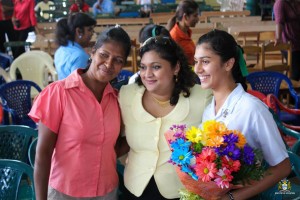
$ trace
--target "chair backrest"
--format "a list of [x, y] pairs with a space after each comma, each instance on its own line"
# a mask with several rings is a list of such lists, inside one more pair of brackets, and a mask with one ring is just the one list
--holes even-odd
[[[290, 72], [291, 64], [291, 45], [288, 43], [283, 43], [277, 44], [275, 47], [274, 42], [270, 42], [262, 45], [262, 55], [261, 59], [262, 63], [262, 70], [275, 71], [283, 73], [289, 76]], [[287, 53], [287, 61], [283, 63], [282, 51], [286, 51]], [[279, 56], [280, 58], [276, 60], [275, 58]]]
[[23, 162], [28, 163], [28, 150], [31, 143], [34, 138], [37, 138], [38, 134], [36, 130], [27, 126], [17, 125], [2, 125], [4, 126], [0, 126], [0, 158], [3, 159], [10, 159], [19, 160]]
[[262, 71], [261, 64], [261, 60], [262, 50], [261, 46], [247, 45], [245, 45], [243, 46], [244, 56], [247, 66], [247, 68], [249, 72]]
[[258, 35], [258, 39], [257, 41], [259, 46], [260, 43], [273, 42], [274, 42], [275, 38], [276, 38], [275, 35], [275, 31], [267, 31], [263, 32], [260, 32]]
[[29, 162], [32, 167], [34, 167], [35, 160], [36, 148], [38, 138], [35, 138], [31, 143], [28, 150], [28, 156]]
[[37, 51], [29, 51], [22, 54], [17, 58], [14, 60], [10, 67], [10, 71], [9, 72], [12, 79], [12, 80], [16, 80], [16, 70], [18, 69], [20, 72], [23, 80], [30, 80], [36, 83], [42, 89], [49, 84], [49, 80], [48, 77], [49, 73], [54, 74], [56, 81], [57, 79], [57, 74], [55, 69], [54, 66], [52, 57], [45, 52], [36, 50]]
[[266, 104], [266, 102], [267, 96], [264, 94], [258, 91], [254, 90], [247, 90], [248, 93], [256, 97]]
[[4, 69], [0, 67], [0, 77], [3, 78], [3, 79], [5, 83], [10, 82], [12, 81], [10, 76], [9, 75]]
[[1, 187], [0, 194], [0, 199], [3, 200], [15, 200], [19, 199], [18, 196], [19, 189], [21, 185], [22, 176], [26, 174], [29, 178], [31, 182], [29, 183], [31, 188], [31, 198], [29, 199], [35, 200], [34, 178], [33, 177], [33, 168], [25, 163], [15, 160], [4, 159], [0, 159], [0, 189]]
[[112, 86], [118, 90], [120, 89], [122, 85], [124, 85], [128, 84], [129, 79], [134, 73], [128, 70], [121, 70], [121, 71], [116, 78], [112, 81], [111, 82]]
[[288, 151], [289, 158], [292, 165], [292, 169], [293, 171], [300, 180], [300, 157], [294, 153], [290, 151]]
[[288, 141], [285, 140], [284, 137], [283, 138], [283, 140], [286, 146], [286, 148], [290, 150], [298, 155], [299, 155], [300, 151], [300, 133], [289, 128], [285, 126], [279, 118], [279, 117], [274, 111], [272, 108], [269, 108], [270, 113], [271, 112], [276, 123], [278, 128], [283, 136], [290, 136], [291, 137], [295, 139], [295, 141], [293, 143], [292, 147], [289, 147]]
[[[33, 127], [35, 127], [35, 123], [29, 118], [27, 114], [28, 114], [32, 106], [32, 103], [31, 90], [35, 89], [37, 92], [41, 92], [41, 90], [39, 86], [33, 82], [32, 81], [24, 80], [17, 80], [19, 81], [14, 81], [4, 84], [0, 86], [0, 97], [2, 101], [3, 107], [4, 110], [12, 115], [12, 123], [14, 124], [18, 124], [27, 125]], [[10, 123], [6, 121], [6, 125]]]
[[256, 90], [266, 95], [270, 94], [274, 94], [278, 99], [279, 95], [279, 92], [281, 85], [283, 81], [288, 85], [288, 88], [290, 93], [293, 97], [295, 101], [295, 105], [297, 109], [299, 102], [299, 101], [297, 93], [294, 89], [293, 85], [290, 79], [285, 75], [281, 73], [272, 71], [261, 71], [259, 72], [255, 72], [249, 73], [249, 74], [246, 78], [249, 83], [250, 83], [251, 87], [252, 90]]

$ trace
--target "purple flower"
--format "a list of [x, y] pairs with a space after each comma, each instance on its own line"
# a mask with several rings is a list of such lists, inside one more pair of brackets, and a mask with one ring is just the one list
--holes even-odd
[[227, 143], [228, 145], [233, 144], [238, 142], [238, 135], [231, 133], [229, 134], [224, 136], [224, 143]]
[[248, 165], [252, 165], [254, 163], [255, 155], [253, 150], [247, 143], [244, 147], [243, 154], [243, 161]]
[[232, 159], [234, 160], [238, 160], [240, 157], [240, 153], [241, 155], [240, 149], [235, 146], [234, 144], [229, 144], [231, 145], [227, 145], [223, 150], [222, 155], [226, 155]]

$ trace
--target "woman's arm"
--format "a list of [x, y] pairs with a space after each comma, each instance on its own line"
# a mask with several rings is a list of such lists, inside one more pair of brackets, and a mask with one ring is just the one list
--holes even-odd
[[281, 24], [279, 22], [277, 25], [276, 23], [275, 36], [275, 45], [274, 43], [275, 46], [280, 43], [282, 42], [282, 30], [283, 28]]
[[124, 155], [129, 152], [130, 148], [127, 142], [124, 132], [125, 128], [122, 119], [121, 121], [121, 129], [120, 127], [121, 131], [119, 132], [121, 132], [118, 139], [117, 140], [115, 147], [115, 152], [116, 150], [117, 157], [120, 157]]
[[[285, 160], [274, 166], [268, 168], [266, 174], [262, 180], [258, 181], [253, 181], [251, 185], [248, 185], [240, 189], [234, 190], [232, 192], [234, 199], [238, 199], [240, 200], [247, 199], [261, 193], [271, 187], [278, 183], [278, 182], [286, 177], [290, 174], [291, 170], [291, 165], [288, 157]], [[230, 199], [228, 195], [227, 194], [222, 197], [223, 200], [227, 200]]]
[[55, 146], [57, 138], [57, 135], [42, 123], [40, 121], [39, 126], [39, 132], [38, 141], [36, 149], [36, 153], [34, 171], [34, 182], [36, 194], [36, 199], [39, 200], [47, 200], [48, 186], [51, 163], [52, 156]]

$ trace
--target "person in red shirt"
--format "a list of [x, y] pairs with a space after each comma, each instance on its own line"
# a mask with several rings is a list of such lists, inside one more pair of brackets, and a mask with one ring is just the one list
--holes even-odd
[[75, 0], [75, 4], [74, 2], [70, 7], [70, 15], [71, 13], [80, 12], [89, 12], [89, 5], [87, 3], [86, 4], [84, 0]]
[[[15, 33], [12, 22], [12, 18], [14, 6], [13, 5], [13, 0], [0, 0], [0, 52], [5, 53], [6, 51], [4, 45], [5, 40], [6, 42], [5, 33], [10, 41], [15, 41], [16, 37], [15, 38]], [[14, 55], [14, 50], [13, 53]]]
[[178, 45], [181, 46], [184, 51], [184, 52], [188, 59], [189, 65], [193, 65], [194, 61], [195, 45], [191, 37], [193, 31], [189, 28], [191, 27], [195, 27], [199, 20], [198, 13], [198, 5], [195, 1], [191, 0], [181, 0], [177, 7], [175, 16], [169, 20], [167, 27], [170, 32], [171, 37], [175, 40]]
[[[39, 32], [36, 26], [37, 25], [37, 21], [34, 9], [35, 5], [35, 1], [33, 0], [15, 0], [14, 11], [12, 19], [12, 21], [14, 25], [14, 29], [16, 30], [17, 34], [17, 41], [26, 41], [29, 32], [36, 31], [37, 35]], [[25, 52], [25, 48], [23, 47], [19, 47], [16, 51], [16, 57], [13, 58], [15, 58]]]

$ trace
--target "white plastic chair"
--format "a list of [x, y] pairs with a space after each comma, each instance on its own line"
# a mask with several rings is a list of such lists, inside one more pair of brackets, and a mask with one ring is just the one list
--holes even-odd
[[1, 66], [0, 68], [0, 76], [3, 77], [4, 81], [7, 83], [12, 81], [10, 76]]
[[[20, 72], [23, 80], [30, 80], [34, 82], [39, 85], [40, 88], [42, 89], [48, 85], [50, 80], [51, 81], [55, 81], [59, 79], [58, 78], [56, 70], [54, 66], [53, 58], [47, 53], [43, 51], [36, 50], [30, 51], [24, 53], [14, 60], [10, 67], [9, 73], [12, 80], [16, 80], [16, 70], [18, 69]], [[49, 74], [51, 74], [51, 78], [49, 78]]]

